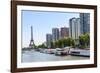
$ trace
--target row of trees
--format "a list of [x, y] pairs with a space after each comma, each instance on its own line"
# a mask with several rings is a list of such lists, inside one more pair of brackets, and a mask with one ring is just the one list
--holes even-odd
[[51, 48], [62, 48], [68, 46], [75, 46], [75, 43], [73, 39], [71, 38], [63, 38], [65, 39], [61, 39], [55, 42], [51, 42]]
[[[49, 48], [62, 48], [67, 46], [74, 47], [74, 48], [77, 47], [81, 48], [85, 48], [89, 47], [90, 43], [90, 37], [88, 33], [86, 34], [82, 34], [84, 35], [79, 36], [79, 39], [67, 38], [60, 39], [54, 42], [51, 42], [51, 47]], [[44, 44], [40, 44], [42, 45], [35, 46], [35, 48], [46, 48], [48, 47]]]
[[61, 48], [68, 46], [75, 48], [75, 47], [82, 48], [88, 48], [90, 44], [90, 37], [88, 33], [82, 35], [81, 36], [80, 34], [79, 39], [68, 38], [64, 38], [59, 40], [55, 42], [51, 42], [51, 48], [58, 48], [56, 47]]
[[37, 48], [46, 48], [48, 47], [44, 44], [40, 44], [42, 45], [38, 45]]
[[39, 45], [34, 45], [34, 49], [41, 48], [47, 48], [47, 47], [44, 43]]

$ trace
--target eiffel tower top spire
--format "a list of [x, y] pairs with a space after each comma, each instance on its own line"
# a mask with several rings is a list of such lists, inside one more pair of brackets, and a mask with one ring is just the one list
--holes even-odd
[[31, 40], [33, 40], [33, 27], [31, 25]]

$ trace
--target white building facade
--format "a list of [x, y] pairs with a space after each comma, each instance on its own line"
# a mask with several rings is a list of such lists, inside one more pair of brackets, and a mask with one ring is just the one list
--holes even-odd
[[69, 33], [71, 38], [75, 39], [79, 39], [79, 37], [81, 34], [80, 22], [80, 18], [71, 18], [69, 21], [69, 26], [70, 24], [69, 29], [70, 30]]

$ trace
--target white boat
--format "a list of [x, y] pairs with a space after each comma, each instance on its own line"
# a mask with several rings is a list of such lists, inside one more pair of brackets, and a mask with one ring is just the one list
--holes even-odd
[[64, 55], [68, 55], [68, 50], [63, 49], [59, 48], [56, 48], [55, 56], [56, 55], [60, 55], [58, 56]]
[[90, 57], [90, 50], [88, 49], [89, 50], [85, 49], [70, 49], [70, 50], [69, 54], [72, 55], [79, 56]]

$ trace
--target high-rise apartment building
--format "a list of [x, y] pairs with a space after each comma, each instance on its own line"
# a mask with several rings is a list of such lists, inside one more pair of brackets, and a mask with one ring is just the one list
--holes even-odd
[[59, 40], [59, 28], [52, 28], [52, 38], [53, 42], [54, 42], [58, 40]]
[[46, 34], [46, 44], [49, 49], [51, 46], [52, 39], [52, 35], [50, 34]]
[[67, 27], [62, 27], [60, 30], [60, 38], [64, 38], [69, 37], [69, 28]]
[[80, 13], [80, 19], [81, 29], [81, 33], [83, 34], [91, 32], [90, 31], [90, 14], [88, 13]]
[[70, 31], [70, 37], [74, 39], [78, 39], [81, 34], [80, 22], [80, 18], [71, 18], [69, 21], [70, 26], [69, 31], [70, 29], [69, 33]]

